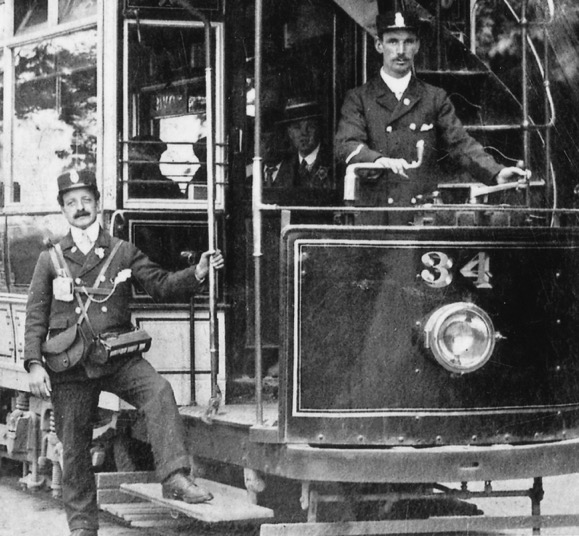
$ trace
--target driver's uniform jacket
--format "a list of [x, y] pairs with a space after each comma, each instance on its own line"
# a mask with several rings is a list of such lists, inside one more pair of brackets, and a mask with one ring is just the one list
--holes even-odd
[[[108, 299], [101, 303], [93, 302], [88, 309], [88, 316], [95, 334], [115, 331], [120, 332], [131, 330], [131, 316], [129, 305], [132, 295], [131, 282], [136, 282], [156, 301], [173, 301], [191, 297], [201, 284], [195, 276], [195, 265], [176, 272], [167, 271], [152, 261], [141, 251], [129, 242], [122, 241], [98, 288], [111, 291], [116, 276], [123, 270], [131, 270], [131, 278], [117, 286]], [[56, 334], [77, 322], [81, 311], [76, 297], [71, 301], [56, 300], [53, 295], [53, 281], [57, 275], [48, 250], [43, 250], [40, 255], [31, 282], [26, 309], [24, 365], [28, 371], [29, 360], [42, 360], [41, 345], [47, 336]], [[101, 229], [93, 248], [85, 256], [75, 245], [70, 232], [59, 242], [76, 288], [86, 287], [89, 293], [118, 238], [112, 237]], [[101, 376], [112, 373], [125, 362], [126, 357], [116, 357], [101, 367], [90, 362], [90, 352], [79, 364], [61, 373], [49, 372], [52, 382], [69, 381]], [[84, 320], [81, 326], [89, 341], [94, 337]], [[95, 294], [95, 300], [102, 300], [107, 295]], [[84, 303], [88, 299], [81, 291]]]
[[335, 151], [338, 161], [345, 164], [351, 164], [376, 161], [379, 157], [402, 158], [411, 163], [417, 160], [417, 141], [424, 140], [424, 154], [421, 166], [407, 171], [408, 180], [389, 171], [387, 180], [362, 181], [360, 205], [383, 206], [387, 204], [407, 205], [415, 196], [433, 191], [438, 183], [447, 181], [455, 173], [466, 173], [469, 181], [489, 183], [502, 168], [465, 129], [455, 113], [454, 107], [445, 91], [422, 81], [412, 76], [408, 87], [399, 101], [379, 75], [363, 85], [349, 91], [344, 100], [335, 140]]

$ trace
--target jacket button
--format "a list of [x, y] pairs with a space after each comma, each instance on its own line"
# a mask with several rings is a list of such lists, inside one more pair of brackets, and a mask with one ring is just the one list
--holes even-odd
[[81, 285], [82, 283], [82, 282], [81, 278], [77, 278], [76, 277], [75, 282], [77, 285]]
[[71, 249], [71, 252], [74, 253], [76, 252], [78, 248], [75, 246], [74, 245]]
[[81, 308], [80, 307], [76, 307], [75, 309], [75, 313], [78, 314], [82, 313], [81, 312]]
[[105, 314], [108, 310], [107, 306], [102, 306], [101, 308], [102, 312], [105, 312]]

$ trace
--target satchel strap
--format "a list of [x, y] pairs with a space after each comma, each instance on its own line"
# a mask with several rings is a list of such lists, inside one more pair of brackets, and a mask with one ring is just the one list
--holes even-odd
[[[68, 265], [64, 257], [60, 243], [49, 249], [49, 251], [58, 276], [63, 271], [67, 277], [73, 279]], [[87, 312], [91, 303], [91, 299], [84, 303], [78, 291], [74, 290], [74, 294], [78, 303], [81, 313], [76, 323], [80, 326], [83, 320], [86, 320], [88, 326], [94, 337], [97, 336], [88, 317]], [[121, 239], [117, 239], [111, 252], [102, 267], [92, 288], [97, 288], [100, 284], [104, 277], [114, 257], [122, 245]]]

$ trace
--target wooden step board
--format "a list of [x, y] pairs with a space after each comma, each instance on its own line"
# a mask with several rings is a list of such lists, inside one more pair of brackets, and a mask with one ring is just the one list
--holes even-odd
[[249, 501], [246, 490], [203, 479], [195, 479], [200, 485], [211, 492], [215, 496], [211, 502], [197, 504], [188, 504], [182, 501], [162, 498], [162, 487], [160, 483], [138, 483], [121, 485], [121, 490], [133, 495], [165, 507], [174, 512], [209, 523], [260, 520], [274, 517], [274, 510], [253, 504]]
[[158, 527], [179, 528], [191, 525], [193, 521], [189, 518], [180, 517], [176, 519], [173, 513], [166, 507], [153, 504], [147, 500], [146, 501], [120, 504], [112, 504], [102, 505], [101, 509], [118, 520], [124, 522], [127, 526], [142, 528], [154, 528]]
[[101, 510], [114, 517], [117, 521], [132, 527], [145, 528], [161, 527], [166, 528], [182, 528], [191, 524], [192, 520], [183, 516], [176, 518], [171, 510], [163, 506], [153, 504], [149, 501], [130, 495], [120, 490], [120, 485], [124, 483], [140, 483], [155, 482], [156, 478], [154, 472], [115, 472], [111, 473], [96, 473], [98, 505]]

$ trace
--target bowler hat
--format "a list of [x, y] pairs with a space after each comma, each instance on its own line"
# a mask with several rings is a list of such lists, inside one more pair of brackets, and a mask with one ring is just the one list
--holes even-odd
[[421, 20], [416, 12], [407, 10], [399, 10], [395, 11], [387, 11], [379, 13], [376, 18], [377, 37], [381, 37], [383, 33], [390, 31], [403, 30], [412, 31], [418, 33], [425, 27], [425, 21]]
[[158, 137], [148, 134], [134, 136], [130, 141], [130, 148], [145, 154], [150, 154], [155, 155], [158, 160], [167, 149], [167, 144]]
[[72, 190], [83, 188], [90, 188], [98, 192], [96, 177], [92, 171], [86, 170], [80, 170], [78, 171], [73, 169], [65, 172], [60, 175], [57, 180], [58, 184], [58, 192], [60, 195]]
[[322, 118], [321, 110], [317, 102], [313, 101], [308, 101], [308, 102], [297, 100], [289, 99], [284, 110], [283, 118], [279, 122], [279, 124], [287, 124], [305, 119], [318, 118]]

